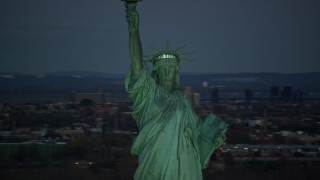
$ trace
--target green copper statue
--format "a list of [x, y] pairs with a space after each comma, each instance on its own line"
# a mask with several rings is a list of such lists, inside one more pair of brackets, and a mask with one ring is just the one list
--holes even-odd
[[157, 52], [150, 60], [153, 64], [153, 68], [150, 74], [143, 60], [142, 48], [139, 35], [139, 16], [136, 8], [137, 0], [128, 0], [125, 2], [126, 12], [126, 16], [129, 28], [129, 44], [131, 59], [131, 66], [125, 81], [125, 86], [130, 98], [134, 101], [132, 115], [139, 129], [139, 133], [131, 149], [131, 154], [139, 156], [139, 165], [134, 176], [135, 180], [202, 180], [202, 173], [201, 169], [206, 168], [213, 151], [223, 144], [226, 138], [225, 133], [227, 129], [227, 125], [219, 118], [211, 113], [204, 121], [196, 115], [188, 98], [180, 89], [179, 76], [179, 64], [181, 61], [179, 54], [175, 51], [166, 50]]

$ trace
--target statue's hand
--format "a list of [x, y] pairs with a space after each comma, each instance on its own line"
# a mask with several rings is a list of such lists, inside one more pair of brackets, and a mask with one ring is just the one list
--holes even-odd
[[136, 10], [137, 3], [135, 2], [125, 2], [125, 6], [127, 10]]
[[129, 27], [129, 29], [132, 29], [137, 30], [139, 26], [139, 16], [138, 12], [134, 9], [131, 9], [127, 8], [126, 11], [126, 17]]

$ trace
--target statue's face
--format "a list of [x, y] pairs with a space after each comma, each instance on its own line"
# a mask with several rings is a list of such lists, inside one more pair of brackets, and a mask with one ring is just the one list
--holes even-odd
[[164, 82], [169, 81], [173, 81], [175, 79], [177, 71], [176, 68], [176, 66], [172, 64], [162, 64], [164, 65], [160, 65], [157, 70], [157, 74], [159, 79], [159, 81]]

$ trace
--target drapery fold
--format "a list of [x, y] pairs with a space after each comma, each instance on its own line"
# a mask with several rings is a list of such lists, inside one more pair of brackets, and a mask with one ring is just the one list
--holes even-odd
[[139, 129], [139, 133], [131, 149], [131, 154], [139, 156], [139, 165], [133, 179], [140, 180], [201, 180], [202, 176], [201, 169], [206, 167], [213, 151], [224, 143], [227, 126], [221, 119], [212, 114], [207, 117], [203, 122], [194, 112], [188, 97], [179, 90], [175, 90], [169, 93], [160, 86], [150, 75], [145, 64], [142, 73], [137, 77], [132, 77], [132, 68], [130, 68], [125, 81], [125, 86], [130, 98], [133, 100], [133, 110], [132, 115]]

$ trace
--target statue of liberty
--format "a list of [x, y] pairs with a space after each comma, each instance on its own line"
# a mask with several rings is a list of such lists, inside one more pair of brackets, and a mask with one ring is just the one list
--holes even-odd
[[221, 146], [226, 139], [225, 134], [228, 125], [218, 117], [212, 114], [209, 115], [203, 120], [196, 115], [188, 98], [180, 89], [179, 75], [181, 59], [177, 50], [170, 50], [158, 51], [149, 60], [153, 65], [153, 70], [149, 73], [147, 65], [143, 60], [143, 55], [139, 32], [139, 17], [136, 7], [138, 0], [128, 0], [125, 2], [126, 12], [126, 17], [129, 29], [129, 45], [131, 60], [131, 65], [125, 81], [125, 86], [131, 100], [133, 100], [133, 110], [132, 115], [139, 129], [139, 133], [131, 149], [131, 154], [139, 156], [138, 167], [134, 175], [134, 179], [139, 180], [202, 180], [202, 169], [206, 168], [214, 150]]

